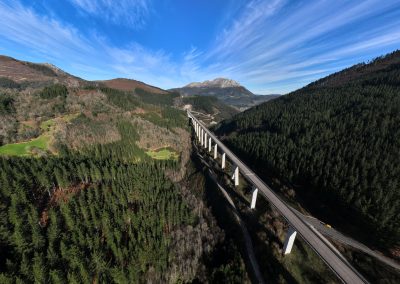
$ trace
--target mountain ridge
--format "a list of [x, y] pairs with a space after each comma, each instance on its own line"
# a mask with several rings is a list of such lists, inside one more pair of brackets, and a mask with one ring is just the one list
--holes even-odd
[[231, 79], [221, 78], [216, 78], [212, 80], [208, 80], [201, 82], [194, 82], [190, 83], [183, 87], [218, 87], [222, 88], [233, 87], [241, 87], [241, 85], [236, 81]]
[[49, 84], [58, 83], [64, 84], [69, 87], [82, 87], [97, 84], [103, 85], [107, 87], [123, 91], [133, 91], [137, 88], [150, 92], [158, 94], [168, 94], [168, 91], [162, 89], [137, 80], [125, 78], [114, 78], [106, 80], [98, 80], [90, 81], [71, 74], [51, 63], [35, 63], [21, 60], [5, 55], [0, 55], [0, 78], [6, 78], [15, 82], [16, 83], [34, 87], [42, 87]]
[[117, 90], [126, 91], [131, 91], [137, 89], [135, 88], [140, 88], [145, 90], [149, 92], [160, 94], [165, 94], [169, 93], [167, 91], [157, 87], [145, 83], [137, 80], [125, 78], [115, 78], [113, 79], [105, 80], [101, 80], [95, 81], [103, 84], [110, 88], [119, 89]]
[[180, 88], [169, 89], [169, 91], [179, 92], [183, 97], [202, 96], [214, 96], [224, 103], [234, 107], [242, 111], [266, 101], [276, 98], [279, 95], [256, 95], [254, 94], [235, 80], [220, 77], [212, 80], [208, 80], [201, 82], [196, 82], [190, 83]]

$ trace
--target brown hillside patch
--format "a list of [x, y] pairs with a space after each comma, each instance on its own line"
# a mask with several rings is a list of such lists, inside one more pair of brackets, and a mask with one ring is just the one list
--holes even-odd
[[39, 72], [33, 69], [19, 61], [9, 57], [4, 56], [0, 56], [0, 77], [6, 77], [17, 82], [26, 81], [49, 81], [53, 79], [52, 77], [46, 76]]
[[33, 120], [22, 121], [20, 122], [21, 124], [31, 128], [36, 128], [38, 126], [38, 122], [32, 119]]
[[144, 114], [148, 112], [142, 108], [136, 108], [136, 109], [131, 112], [131, 113], [136, 114]]
[[95, 93], [97, 93], [97, 91], [90, 90], [80, 89], [78, 90], [74, 93], [77, 96], [82, 96], [89, 95]]
[[160, 94], [167, 94], [168, 92], [159, 88], [149, 85], [146, 84], [142, 82], [134, 80], [121, 78], [120, 78], [115, 79], [102, 81], [98, 81], [106, 85], [107, 87], [116, 89], [124, 91], [133, 91], [137, 88], [140, 88], [145, 90], [149, 92]]
[[78, 87], [79, 83], [82, 79], [71, 75], [59, 69], [54, 66], [47, 64], [32, 63], [23, 61], [20, 61], [10, 57], [0, 55], [0, 77], [5, 77], [19, 83], [24, 82], [41, 82], [45, 84], [50, 83], [61, 83], [71, 87]]
[[41, 217], [39, 221], [40, 225], [43, 227], [47, 226], [48, 218], [48, 210], [52, 207], [60, 206], [58, 205], [61, 203], [65, 203], [69, 201], [69, 199], [82, 190], [84, 190], [88, 188], [90, 184], [86, 183], [79, 183], [79, 184], [65, 188], [61, 188], [59, 187], [55, 188], [48, 203], [46, 207], [42, 212]]

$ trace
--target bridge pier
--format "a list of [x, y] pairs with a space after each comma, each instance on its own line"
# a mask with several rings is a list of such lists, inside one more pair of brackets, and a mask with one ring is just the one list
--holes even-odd
[[217, 148], [218, 146], [216, 143], [214, 146], [214, 159], [217, 159], [217, 152], [218, 154], [217, 150], [218, 152]]
[[201, 129], [199, 124], [198, 126], [198, 137], [200, 143], [201, 141]]
[[222, 156], [222, 163], [221, 168], [224, 169], [225, 169], [226, 165], [226, 153], [223, 153]]
[[289, 227], [284, 244], [283, 250], [283, 254], [286, 255], [286, 254], [290, 254], [294, 243], [295, 237], [296, 239], [297, 232], [291, 227]]
[[234, 165], [234, 169], [232, 177], [232, 180], [234, 180], [234, 185], [237, 186], [239, 185], [239, 170], [238, 166]]
[[256, 188], [254, 187], [252, 195], [251, 205], [251, 209], [255, 209], [256, 203], [258, 192], [258, 188]]

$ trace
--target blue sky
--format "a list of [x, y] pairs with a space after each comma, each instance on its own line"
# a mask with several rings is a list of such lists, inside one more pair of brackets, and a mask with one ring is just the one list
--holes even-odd
[[0, 54], [35, 62], [50, 62], [68, 72], [89, 80], [123, 77], [135, 79], [164, 88], [178, 87], [194, 81], [201, 81], [218, 77], [227, 77], [238, 81], [257, 94], [286, 93], [301, 87], [314, 80], [357, 63], [366, 61], [400, 48], [400, 1], [385, 0], [347, 1], [342, 0], [300, 1], [278, 0], [130, 0], [40, 0], [34, 1], [10, 0], [0, 0]]

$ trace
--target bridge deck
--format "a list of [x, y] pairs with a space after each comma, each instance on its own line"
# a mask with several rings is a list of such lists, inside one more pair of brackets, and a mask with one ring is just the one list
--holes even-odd
[[277, 194], [276, 194], [248, 167], [232, 152], [210, 131], [196, 118], [188, 111], [188, 116], [194, 121], [196, 121], [207, 134], [218, 145], [219, 151], [226, 153], [226, 155], [234, 164], [238, 166], [241, 174], [252, 184], [259, 189], [259, 191], [280, 213], [286, 220], [323, 260], [342, 281], [346, 283], [367, 283], [366, 279], [336, 250], [331, 243], [315, 230], [314, 230], [294, 213]]

